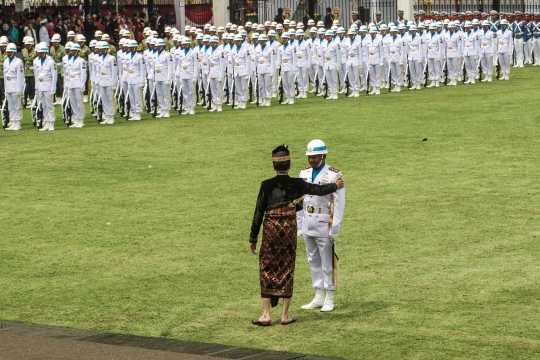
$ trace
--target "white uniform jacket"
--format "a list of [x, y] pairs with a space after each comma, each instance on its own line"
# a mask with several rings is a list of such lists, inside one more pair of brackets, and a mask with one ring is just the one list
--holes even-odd
[[237, 48], [236, 44], [230, 52], [231, 72], [231, 75], [234, 70], [234, 75], [239, 77], [244, 76], [249, 76], [251, 72], [252, 58], [254, 62], [254, 57], [250, 56], [251, 51], [250, 48], [239, 46]]
[[389, 61], [393, 63], [404, 64], [406, 63], [406, 54], [407, 50], [406, 48], [406, 44], [400, 36], [396, 35], [397, 36], [391, 38], [389, 45]]
[[[330, 232], [334, 234], [339, 234], [341, 223], [343, 219], [345, 204], [345, 189], [343, 188], [331, 194], [323, 196], [309, 195], [305, 195], [303, 203], [303, 209], [297, 213], [297, 219], [298, 229], [302, 229], [303, 234], [310, 236], [327, 237]], [[323, 168], [312, 182], [312, 173], [313, 169], [310, 167], [304, 168], [300, 173], [300, 178], [307, 182], [319, 185], [332, 183], [335, 178], [342, 175], [340, 171], [331, 167], [326, 163]], [[329, 227], [330, 214], [329, 216], [328, 204], [334, 200], [334, 206], [333, 225], [331, 229]]]
[[255, 59], [256, 69], [258, 74], [269, 74], [267, 73], [274, 74], [275, 72], [275, 67], [274, 56], [273, 51], [271, 47], [267, 45], [264, 48], [260, 45], [255, 48], [255, 55], [254, 53]]
[[209, 78], [217, 78], [223, 80], [225, 72], [226, 61], [221, 47], [212, 48], [209, 52], [208, 57], [208, 66], [209, 70], [208, 74]]
[[382, 62], [382, 58], [383, 46], [382, 41], [380, 37], [371, 37], [370, 35], [370, 39], [367, 41], [368, 49], [368, 64], [373, 65], [377, 65], [381, 63]]
[[107, 53], [101, 55], [102, 60], [100, 66], [98, 70], [100, 76], [99, 79], [98, 85], [102, 87], [113, 87], [117, 86], [118, 70], [117, 61], [115, 57]]
[[154, 80], [157, 82], [166, 82], [172, 80], [173, 72], [173, 62], [172, 55], [164, 50], [162, 50], [157, 52], [155, 59], [154, 66]]
[[25, 85], [24, 66], [23, 62], [15, 56], [13, 58], [9, 58], [5, 59], [3, 66], [4, 76], [4, 88], [6, 93], [22, 93]]
[[198, 77], [199, 71], [199, 64], [197, 56], [197, 52], [192, 49], [188, 47], [187, 49], [183, 49], [180, 53], [180, 78], [184, 80], [194, 79], [194, 78]]
[[146, 83], [146, 70], [145, 63], [143, 55], [136, 52], [135, 53], [131, 53], [126, 57], [128, 58], [127, 63], [127, 83], [133, 85], [137, 85]]
[[56, 64], [52, 57], [48, 55], [47, 54], [43, 60], [37, 56], [33, 62], [35, 81], [35, 88], [37, 91], [52, 92], [56, 92], [57, 77], [57, 73]]
[[446, 50], [447, 58], [457, 58], [462, 56], [462, 41], [460, 35], [455, 31], [453, 32], [449, 32], [446, 38]]
[[311, 45], [308, 41], [304, 40], [301, 40], [296, 43], [297, 66], [300, 68], [307, 68], [311, 66]]
[[480, 53], [483, 54], [492, 54], [494, 51], [496, 43], [496, 38], [491, 30], [487, 29], [489, 30], [481, 30], [480, 36], [481, 44], [481, 48]]
[[297, 59], [296, 48], [289, 43], [287, 43], [278, 48], [277, 55], [277, 60], [276, 65], [281, 67], [281, 71], [289, 72], [293, 71], [297, 71]]
[[[66, 60], [65, 77], [64, 87], [69, 89], [74, 88], [84, 88], [86, 81], [87, 77], [86, 66], [86, 61], [78, 56], [76, 57], [72, 56], [71, 59]], [[116, 75], [114, 81], [116, 83]]]
[[408, 60], [415, 61], [423, 61], [423, 55], [425, 51], [424, 48], [425, 44], [421, 37], [417, 35], [413, 36], [409, 36], [407, 39], [407, 54]]
[[507, 28], [508, 29], [500, 30], [497, 33], [498, 47], [498, 52], [501, 53], [513, 53], [513, 34], [511, 30]]
[[473, 31], [469, 31], [469, 32], [464, 33], [463, 40], [463, 56], [476, 56], [479, 52], [477, 49], [477, 42], [476, 35]]
[[349, 45], [347, 49], [346, 59], [346, 65], [349, 66], [354, 67], [363, 65], [364, 62], [363, 57], [363, 48], [361, 47], [361, 43], [350, 39], [345, 40], [348, 41]]
[[445, 50], [444, 47], [444, 42], [443, 37], [436, 33], [432, 34], [430, 33], [427, 37], [426, 43], [427, 51], [427, 58], [432, 59], [441, 59]]
[[326, 41], [322, 46], [323, 56], [323, 68], [326, 70], [335, 70], [339, 65], [340, 67], [342, 62], [341, 57], [341, 50], [339, 42], [337, 41], [330, 42]]

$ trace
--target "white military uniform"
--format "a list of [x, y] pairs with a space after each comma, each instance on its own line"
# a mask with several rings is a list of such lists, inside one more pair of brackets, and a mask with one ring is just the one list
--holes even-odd
[[299, 97], [307, 98], [308, 84], [308, 71], [311, 67], [311, 52], [310, 43], [306, 40], [301, 40], [296, 42], [296, 53], [298, 72], [297, 76]]
[[281, 68], [281, 79], [286, 99], [285, 104], [294, 104], [294, 78], [293, 74], [297, 71], [297, 59], [296, 48], [288, 42], [287, 42], [277, 49], [277, 58], [276, 65]]
[[388, 46], [389, 52], [389, 62], [391, 75], [392, 77], [391, 81], [395, 86], [399, 86], [396, 90], [400, 90], [400, 88], [403, 84], [402, 77], [404, 64], [406, 64], [406, 45], [402, 38], [397, 34], [395, 36], [391, 36], [390, 41]]
[[157, 51], [154, 64], [154, 78], [158, 100], [159, 108], [163, 111], [169, 112], [171, 107], [170, 90], [170, 84], [173, 78], [173, 60], [171, 55], [165, 50]]
[[[323, 196], [308, 195], [304, 196], [303, 209], [297, 213], [297, 218], [298, 228], [302, 230], [303, 237], [305, 241], [313, 288], [334, 291], [336, 290], [337, 279], [333, 280], [332, 259], [333, 261], [332, 244], [328, 233], [339, 234], [345, 206], [345, 189], [343, 188], [331, 194]], [[312, 178], [313, 170], [311, 167], [304, 168], [300, 173], [299, 177], [309, 183], [320, 185], [332, 183], [338, 177], [342, 175], [340, 171], [331, 167], [327, 164], [322, 164], [323, 167], [314, 179]], [[333, 201], [334, 203], [334, 213], [333, 217], [332, 228], [329, 228], [329, 222], [330, 218], [328, 204]]]
[[100, 87], [100, 92], [102, 104], [103, 112], [105, 116], [109, 117], [107, 124], [114, 124], [114, 113], [113, 100], [114, 96], [113, 87], [117, 87], [118, 75], [118, 70], [117, 61], [115, 57], [107, 53], [105, 54], [101, 54], [101, 62], [98, 69], [99, 77], [98, 83]]
[[341, 56], [340, 41], [327, 41], [322, 45], [323, 57], [323, 68], [325, 73], [326, 79], [328, 86], [328, 92], [332, 94], [327, 98], [332, 99], [337, 99], [338, 86], [337, 81], [337, 73], [342, 63]]
[[35, 78], [35, 87], [37, 99], [37, 103], [40, 103], [43, 111], [43, 118], [44, 122], [50, 122], [54, 123], [55, 119], [55, 114], [53, 102], [53, 96], [56, 92], [57, 74], [56, 64], [52, 56], [46, 55], [43, 59], [36, 57], [33, 62]]
[[[70, 56], [65, 57], [64, 68], [65, 79], [64, 80], [64, 86], [67, 90], [74, 120], [76, 121], [72, 127], [82, 127], [84, 123], [85, 112], [83, 100], [83, 94], [87, 77], [86, 66], [86, 61], [78, 56]], [[112, 93], [111, 96], [109, 101], [112, 101]], [[78, 120], [79, 125], [76, 124]]]
[[223, 51], [222, 47], [217, 46], [211, 48], [208, 53], [208, 79], [209, 85], [211, 92], [211, 100], [214, 106], [216, 104], [216, 110], [221, 111], [222, 99], [222, 94], [223, 84], [225, 72], [226, 62]]
[[458, 76], [458, 69], [459, 59], [462, 53], [462, 47], [463, 43], [457, 29], [455, 31], [451, 31], [447, 34], [445, 43], [446, 45], [446, 56], [448, 77], [451, 81], [450, 85], [454, 86], [457, 84]]
[[411, 77], [411, 82], [416, 86], [416, 90], [420, 88], [420, 84], [423, 74], [423, 70], [422, 63], [423, 65], [424, 43], [422, 37], [417, 34], [414, 36], [408, 36], [406, 41], [407, 49], [407, 55], [409, 62], [409, 69]]
[[359, 72], [359, 68], [362, 63], [363, 65], [363, 50], [360, 46], [360, 42], [358, 42], [353, 39], [347, 38], [345, 41], [349, 42], [349, 46], [347, 46], [346, 61], [347, 71], [347, 75], [349, 80], [350, 86], [354, 94], [349, 96], [354, 97], [359, 96], [358, 92], [360, 89]]
[[480, 49], [480, 55], [481, 59], [480, 61], [482, 69], [485, 75], [489, 77], [492, 76], [493, 69], [492, 65], [493, 61], [492, 58], [494, 50], [496, 39], [493, 32], [489, 30], [481, 30], [480, 37], [481, 42]]
[[[22, 121], [22, 93], [24, 89], [25, 81], [23, 61], [15, 56], [5, 59], [3, 66], [4, 74], [4, 87], [8, 103], [10, 121]], [[12, 130], [20, 130], [20, 123], [18, 127]]]
[[466, 71], [467, 72], [468, 80], [471, 81], [475, 78], [476, 62], [476, 58], [479, 54], [479, 50], [477, 47], [477, 35], [472, 31], [465, 32], [463, 38], [463, 53]]
[[196, 51], [188, 47], [187, 49], [183, 49], [180, 53], [180, 58], [179, 65], [181, 66], [180, 75], [181, 81], [182, 83], [181, 88], [183, 101], [183, 105], [185, 109], [189, 110], [188, 112], [194, 114], [195, 102], [195, 84], [199, 71], [199, 65]]
[[429, 80], [436, 83], [432, 84], [438, 87], [438, 83], [440, 79], [440, 69], [441, 65], [440, 60], [445, 51], [444, 46], [444, 41], [442, 36], [436, 32], [434, 33], [428, 33], [426, 42], [427, 54], [427, 60], [429, 76]]
[[368, 46], [368, 65], [370, 80], [369, 85], [373, 86], [373, 92], [369, 94], [379, 94], [380, 92], [381, 81], [380, 77], [381, 71], [381, 65], [383, 62], [383, 46], [381, 38], [377, 36], [371, 37], [367, 42]]
[[127, 79], [131, 110], [134, 116], [133, 116], [132, 120], [140, 120], [142, 111], [142, 98], [143, 100], [142, 89], [144, 86], [146, 78], [146, 69], [143, 55], [136, 52], [132, 53], [128, 53], [126, 62], [127, 66]]
[[502, 29], [497, 32], [498, 48], [498, 58], [504, 78], [508, 79], [510, 63], [510, 58], [513, 52], [513, 38], [512, 31], [507, 27], [506, 29]]
[[259, 96], [263, 100], [261, 106], [270, 106], [270, 102], [272, 90], [271, 77], [275, 72], [275, 67], [274, 56], [272, 48], [267, 44], [263, 47], [260, 45], [255, 48], [255, 63], [257, 71], [258, 77]]
[[124, 95], [124, 97], [127, 97], [128, 87], [127, 77], [128, 73], [128, 69], [127, 64], [129, 53], [127, 53], [123, 50], [119, 50], [117, 53], [117, 63], [118, 73], [120, 81], [121, 89]]
[[[240, 103], [238, 108], [244, 109], [246, 106], [248, 89], [247, 88], [246, 77], [251, 75], [251, 58], [250, 54], [251, 52], [250, 47], [242, 46], [243, 45], [237, 46], [235, 45], [229, 53], [229, 61], [230, 75], [232, 76], [234, 71], [234, 80], [235, 94], [230, 96], [231, 100], [233, 95], [235, 96], [235, 101], [241, 102]], [[229, 88], [232, 92], [232, 77], [229, 81]]]

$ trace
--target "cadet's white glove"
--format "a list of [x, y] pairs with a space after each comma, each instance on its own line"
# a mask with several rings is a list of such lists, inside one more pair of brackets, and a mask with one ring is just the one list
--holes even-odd
[[113, 86], [112, 89], [113, 93], [116, 91], [117, 87], [115, 86]]
[[218, 80], [219, 82], [223, 82], [223, 78], [219, 78]]
[[297, 232], [297, 237], [303, 237], [303, 233], [301, 229], [298, 229]]
[[171, 81], [167, 81], [167, 85], [170, 86], [171, 85]]
[[84, 90], [85, 92], [84, 88], [81, 88], [81, 94], [84, 94]]
[[143, 89], [145, 84], [143, 83], [141, 83], [140, 86], [141, 89]]
[[296, 72], [293, 72], [293, 76], [297, 76], [298, 75], [298, 71], [294, 71]]
[[330, 239], [334, 242], [336, 241], [339, 235], [339, 233], [335, 234], [333, 233], [329, 233], [329, 235]]
[[403, 62], [402, 64], [400, 61], [399, 66], [403, 66]]
[[380, 67], [383, 67], [384, 65], [384, 63], [380, 63]]
[[51, 93], [50, 91], [50, 95], [53, 96], [56, 94], [53, 90]]
[[281, 70], [280, 69], [280, 66], [276, 66], [277, 71]]
[[193, 83], [196, 84], [197, 83], [197, 79], [195, 78], [193, 78]]

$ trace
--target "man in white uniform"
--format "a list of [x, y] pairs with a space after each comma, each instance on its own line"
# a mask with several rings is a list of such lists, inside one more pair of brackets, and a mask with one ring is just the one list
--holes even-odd
[[[343, 217], [345, 204], [345, 189], [340, 189], [333, 193], [325, 196], [306, 195], [303, 202], [303, 209], [297, 213], [298, 235], [303, 237], [305, 242], [312, 280], [312, 285], [316, 292], [314, 299], [308, 304], [301, 307], [305, 310], [320, 308], [322, 312], [329, 312], [334, 310], [334, 294], [338, 284], [338, 271], [337, 264], [334, 259], [335, 242], [340, 232], [340, 228]], [[325, 163], [327, 151], [326, 145], [323, 141], [315, 139], [308, 144], [306, 152], [310, 166], [302, 170], [299, 177], [312, 184], [325, 184], [333, 182], [336, 178], [342, 176], [341, 172]]]
[[[85, 115], [83, 99], [84, 87], [87, 77], [86, 66], [86, 61], [78, 56], [81, 49], [80, 45], [72, 43], [70, 47], [70, 55], [65, 59], [64, 68], [65, 79], [64, 82], [65, 88], [69, 95], [69, 100], [72, 111], [73, 123], [69, 128], [83, 128]], [[112, 93], [110, 97], [112, 103]]]
[[21, 129], [22, 111], [22, 95], [25, 83], [24, 68], [23, 62], [15, 56], [17, 49], [16, 45], [12, 43], [7, 45], [6, 51], [8, 57], [5, 59], [3, 64], [5, 96], [6, 96], [9, 109], [10, 125], [5, 129], [11, 131], [16, 131]]
[[43, 113], [43, 125], [40, 131], [54, 131], [55, 114], [53, 102], [53, 96], [56, 90], [57, 75], [56, 64], [52, 57], [48, 55], [49, 48], [44, 44], [38, 44], [36, 49], [38, 57], [34, 59], [33, 64], [35, 80], [35, 86], [37, 101], [41, 106]]
[[132, 117], [127, 120], [136, 121], [141, 120], [142, 108], [142, 88], [144, 87], [146, 76], [146, 68], [143, 55], [136, 52], [138, 45], [137, 40], [125, 40], [129, 51], [126, 62], [127, 66], [127, 79], [130, 103], [131, 107]]

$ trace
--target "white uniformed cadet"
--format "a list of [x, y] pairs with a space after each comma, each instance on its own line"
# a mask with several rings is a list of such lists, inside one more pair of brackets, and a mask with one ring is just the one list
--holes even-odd
[[309, 69], [308, 74], [312, 89], [308, 93], [314, 93], [316, 89], [316, 79], [318, 75], [318, 66], [319, 62], [317, 54], [317, 48], [320, 42], [317, 38], [317, 28], [313, 26], [310, 30], [310, 38], [306, 40], [309, 46], [309, 50], [311, 61]]
[[443, 40], [442, 36], [437, 33], [437, 25], [433, 22], [429, 27], [429, 33], [426, 39], [427, 55], [429, 78], [431, 82], [427, 87], [439, 87], [440, 76], [440, 72], [441, 62], [440, 64], [441, 55], [444, 51], [443, 45]]
[[389, 73], [389, 48], [392, 41], [391, 37], [388, 31], [388, 26], [383, 23], [379, 25], [380, 31], [380, 35], [382, 42], [382, 49], [383, 47], [382, 56], [382, 62], [383, 66], [381, 68], [381, 78], [382, 88], [389, 88], [390, 85], [388, 77]]
[[503, 75], [500, 78], [500, 80], [509, 80], [510, 58], [513, 52], [513, 40], [512, 31], [508, 27], [508, 21], [504, 18], [500, 23], [501, 29], [497, 31], [498, 49], [498, 60], [501, 67], [501, 71]]
[[[200, 69], [199, 84], [199, 88], [207, 89], [208, 83], [208, 73], [209, 69], [208, 64], [208, 58], [210, 47], [209, 43], [211, 36], [209, 35], [204, 35], [202, 42], [202, 47], [198, 46], [198, 54]], [[199, 103], [196, 105], [203, 105], [204, 100], [201, 96]], [[199, 91], [199, 89], [196, 90]]]
[[41, 106], [43, 113], [43, 125], [40, 131], [54, 131], [55, 114], [53, 102], [53, 97], [56, 91], [57, 73], [56, 64], [53, 58], [47, 54], [50, 49], [44, 44], [38, 44], [36, 50], [38, 57], [34, 59], [33, 64], [35, 80], [35, 86], [37, 101]]
[[304, 30], [298, 30], [296, 34], [296, 40], [295, 46], [298, 72], [296, 77], [298, 84], [298, 94], [297, 98], [307, 98], [308, 84], [308, 71], [311, 66], [311, 56], [310, 45], [307, 40], [304, 40]]
[[[89, 46], [90, 52], [88, 56], [88, 63], [87, 63], [89, 70], [89, 78], [91, 85], [91, 95], [92, 101], [96, 102], [99, 95], [99, 91], [97, 83], [96, 85], [96, 80], [99, 76], [96, 74], [97, 62], [99, 58], [99, 54], [96, 53], [96, 48], [97, 40], [94, 39], [90, 41]], [[97, 114], [93, 113], [91, 114], [94, 116]]]
[[179, 63], [181, 67], [180, 75], [182, 83], [181, 88], [183, 100], [184, 111], [181, 115], [191, 115], [195, 114], [195, 84], [197, 80], [197, 75], [199, 72], [199, 65], [196, 51], [190, 47], [191, 41], [187, 36], [181, 42], [182, 49], [181, 56]]
[[490, 29], [490, 25], [489, 21], [483, 21], [482, 25], [483, 29], [480, 34], [481, 43], [480, 56], [481, 60], [480, 61], [482, 72], [486, 75], [482, 82], [492, 82], [492, 76], [493, 68], [492, 64], [493, 62], [492, 58], [494, 50], [496, 39], [495, 35]]
[[258, 82], [260, 102], [260, 106], [270, 106], [272, 93], [272, 75], [275, 74], [275, 66], [274, 55], [271, 47], [266, 44], [268, 39], [266, 35], [264, 34], [259, 36], [259, 43], [260, 45], [255, 48], [255, 60], [256, 72], [258, 75]]
[[320, 28], [317, 32], [317, 37], [315, 51], [313, 54], [313, 57], [317, 57], [318, 66], [316, 70], [316, 79], [319, 78], [319, 92], [315, 96], [324, 96], [324, 91], [322, 91], [323, 86], [324, 70], [324, 48], [326, 44], [325, 33], [325, 28]]
[[137, 40], [126, 40], [125, 43], [129, 49], [127, 64], [127, 78], [129, 95], [131, 107], [132, 117], [127, 120], [132, 121], [137, 121], [141, 120], [142, 108], [142, 90], [144, 86], [146, 77], [146, 69], [143, 55], [136, 52], [138, 45]]
[[[274, 54], [274, 62], [276, 62], [278, 48], [281, 47], [281, 43], [275, 40], [277, 33], [275, 30], [269, 30], [267, 34], [268, 39], [267, 44], [272, 50], [272, 54]], [[276, 72], [271, 75], [272, 81], [272, 97], [277, 97], [278, 85], [278, 76], [277, 65], [276, 68]]]
[[[303, 209], [297, 213], [298, 233], [305, 241], [307, 254], [312, 280], [312, 285], [315, 290], [315, 298], [308, 304], [301, 307], [305, 310], [320, 308], [322, 312], [328, 312], [334, 310], [334, 293], [337, 288], [339, 271], [334, 258], [333, 246], [339, 234], [345, 206], [345, 189], [340, 189], [333, 193], [325, 196], [305, 195], [303, 203]], [[310, 166], [303, 169], [298, 176], [308, 183], [321, 185], [330, 183], [342, 175], [340, 171], [331, 167], [325, 163], [327, 151], [326, 145], [322, 140], [315, 139], [308, 144], [306, 152]]]
[[69, 128], [80, 128], [84, 127], [84, 121], [85, 115], [83, 99], [84, 87], [87, 78], [86, 65], [86, 61], [78, 56], [81, 49], [80, 44], [72, 43], [70, 47], [70, 54], [66, 60], [64, 71], [65, 77], [64, 82], [64, 86], [68, 94], [72, 112], [73, 123]]
[[407, 53], [409, 64], [409, 68], [411, 79], [413, 85], [409, 90], [420, 90], [420, 85], [423, 74], [423, 66], [424, 42], [421, 37], [416, 34], [417, 27], [411, 24], [410, 29], [410, 36], [406, 37]]
[[346, 91], [345, 80], [347, 57], [348, 48], [350, 43], [345, 36], [345, 29], [342, 27], [338, 27], [336, 35], [335, 40], [339, 45], [341, 52], [341, 64], [338, 64], [339, 88], [338, 94], [345, 94]]
[[166, 118], [170, 117], [171, 100], [170, 97], [170, 87], [173, 77], [173, 64], [172, 57], [165, 49], [165, 43], [163, 39], [156, 39], [155, 44], [156, 54], [154, 64], [154, 78], [160, 113], [155, 117], [160, 118]]
[[109, 54], [109, 44], [105, 41], [100, 41], [96, 46], [99, 50], [101, 57], [100, 66], [98, 70], [99, 76], [98, 84], [100, 88], [100, 93], [103, 112], [103, 121], [99, 124], [106, 125], [114, 124], [114, 108], [113, 104], [114, 94], [118, 79], [118, 70], [116, 58]]
[[478, 57], [479, 52], [477, 48], [477, 36], [472, 30], [472, 23], [468, 21], [464, 24], [465, 32], [463, 38], [463, 52], [464, 62], [468, 79], [463, 84], [475, 84], [475, 78], [476, 64]]
[[367, 42], [368, 46], [368, 58], [367, 63], [369, 72], [370, 80], [368, 86], [371, 85], [373, 90], [368, 95], [380, 95], [381, 79], [380, 77], [383, 66], [382, 51], [383, 53], [383, 46], [381, 38], [376, 35], [378, 35], [378, 31], [376, 27], [372, 27], [369, 32], [370, 34], [370, 40]]
[[403, 81], [402, 77], [403, 73], [403, 67], [406, 62], [406, 45], [402, 38], [398, 34], [398, 28], [392, 25], [390, 31], [391, 37], [389, 47], [389, 63], [391, 75], [391, 83], [395, 85], [391, 92], [401, 92], [401, 86], [403, 85]]
[[[241, 34], [234, 36], [234, 46], [230, 52], [231, 56], [230, 58], [231, 64], [230, 66], [231, 70], [231, 76], [234, 75], [235, 97], [235, 101], [238, 105], [234, 108], [241, 109], [246, 109], [247, 99], [247, 92], [248, 92], [246, 79], [251, 73], [251, 47], [241, 46], [242, 40]], [[229, 79], [229, 88], [232, 92], [232, 81]], [[230, 97], [232, 100], [232, 93]]]
[[4, 83], [5, 95], [8, 102], [10, 123], [6, 130], [13, 131], [21, 130], [22, 110], [22, 94], [24, 90], [25, 81], [24, 70], [24, 65], [22, 61], [15, 56], [17, 49], [16, 45], [12, 43], [9, 43], [6, 48], [7, 56], [3, 63]]
[[224, 80], [226, 62], [222, 48], [218, 46], [219, 38], [215, 35], [210, 38], [210, 44], [211, 48], [208, 53], [208, 81], [211, 92], [211, 107], [209, 111], [212, 112], [216, 111], [221, 113], [222, 109], [222, 92]]
[[143, 53], [144, 60], [145, 64], [148, 83], [148, 91], [152, 94], [154, 87], [154, 72], [153, 68], [154, 56], [154, 42], [155, 40], [153, 36], [149, 36], [146, 40], [147, 40], [147, 44], [148, 48]]
[[446, 42], [445, 40], [446, 47], [447, 75], [450, 82], [446, 85], [451, 86], [457, 86], [458, 74], [458, 67], [459, 61], [462, 51], [462, 42], [461, 38], [456, 29], [456, 26], [454, 22], [450, 22], [448, 26], [449, 31], [446, 37]]
[[284, 32], [281, 37], [283, 44], [277, 51], [276, 68], [282, 70], [280, 71], [281, 77], [281, 81], [285, 95], [286, 100], [281, 103], [283, 105], [290, 104], [294, 104], [294, 75], [297, 71], [297, 65], [296, 48], [290, 44], [290, 35], [288, 32]]
[[360, 44], [359, 42], [355, 41], [356, 32], [353, 28], [348, 31], [348, 39], [344, 40], [348, 43], [346, 57], [346, 68], [347, 74], [352, 92], [348, 97], [352, 98], [355, 97], [359, 97], [359, 91], [360, 87], [359, 80], [359, 67], [363, 60], [363, 51], [361, 51]]
[[360, 49], [363, 53], [362, 57], [363, 61], [360, 66], [360, 75], [362, 87], [361, 86], [360, 91], [367, 91], [367, 80], [369, 71], [368, 66], [368, 59], [369, 55], [368, 48], [369, 48], [368, 43], [371, 39], [371, 37], [366, 35], [368, 30], [366, 26], [361, 26], [359, 30], [359, 35], [355, 38], [359, 43]]
[[328, 87], [328, 91], [329, 95], [326, 100], [333, 100], [338, 99], [338, 94], [337, 73], [342, 62], [341, 59], [341, 54], [340, 45], [338, 41], [332, 41], [334, 34], [333, 30], [327, 30], [325, 33], [326, 42], [322, 45], [323, 53], [323, 65], [324, 73]]
[[125, 41], [127, 40], [122, 37], [119, 41], [119, 49], [116, 54], [117, 61], [118, 75], [119, 81], [121, 88], [121, 90], [126, 98], [128, 91], [128, 84], [127, 80], [128, 72], [127, 62], [130, 55], [126, 50]]

